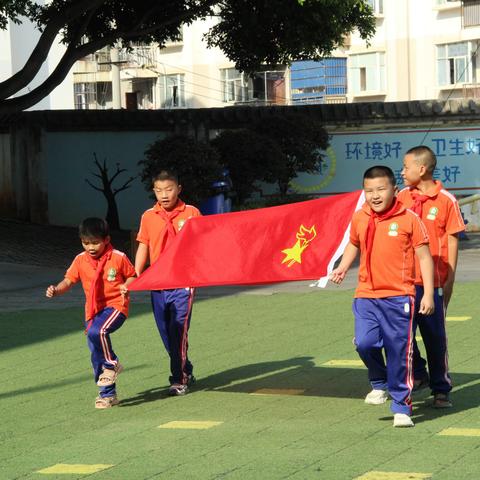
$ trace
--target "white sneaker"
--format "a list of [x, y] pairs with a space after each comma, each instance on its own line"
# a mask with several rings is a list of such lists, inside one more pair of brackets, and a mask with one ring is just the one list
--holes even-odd
[[393, 426], [396, 427], [412, 427], [415, 425], [414, 424], [410, 416], [406, 414], [399, 413], [395, 413], [394, 415], [394, 419]]
[[375, 405], [380, 405], [385, 403], [388, 399], [388, 393], [384, 390], [374, 389], [369, 393], [367, 394], [365, 398], [365, 402], [366, 404]]

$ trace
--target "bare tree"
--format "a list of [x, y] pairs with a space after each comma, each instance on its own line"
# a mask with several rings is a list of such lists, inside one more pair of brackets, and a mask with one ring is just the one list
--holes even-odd
[[117, 194], [129, 188], [137, 176], [131, 176], [121, 187], [117, 188], [113, 187], [114, 180], [121, 174], [128, 170], [124, 168], [120, 168], [120, 164], [116, 162], [116, 171], [109, 179], [109, 174], [105, 157], [102, 165], [98, 160], [96, 153], [94, 151], [94, 163], [100, 173], [91, 172], [92, 175], [100, 179], [102, 183], [101, 187], [94, 185], [89, 179], [85, 179], [86, 183], [94, 189], [103, 193], [107, 201], [107, 210], [106, 219], [112, 230], [119, 230], [120, 228], [118, 209], [115, 198]]

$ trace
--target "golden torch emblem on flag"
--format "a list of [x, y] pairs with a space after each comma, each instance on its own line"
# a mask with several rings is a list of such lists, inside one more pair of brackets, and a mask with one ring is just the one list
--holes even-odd
[[301, 225], [296, 235], [297, 241], [293, 247], [282, 250], [282, 252], [286, 255], [281, 264], [288, 262], [287, 267], [291, 267], [295, 263], [301, 263], [302, 261], [301, 256], [303, 252], [309, 245], [314, 239], [317, 235], [317, 233], [314, 224], [311, 228], [307, 228], [303, 225]]

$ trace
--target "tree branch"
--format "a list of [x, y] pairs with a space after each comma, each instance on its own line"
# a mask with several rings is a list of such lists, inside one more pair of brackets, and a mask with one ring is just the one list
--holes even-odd
[[117, 165], [117, 170], [115, 174], [113, 175], [109, 181], [110, 185], [111, 185], [117, 176], [122, 173], [128, 170], [124, 168], [122, 169], [119, 168], [118, 163]]
[[114, 189], [113, 194], [115, 196], [120, 192], [129, 188], [131, 183], [138, 177], [136, 176], [132, 176], [125, 182], [123, 186], [117, 189]]
[[104, 190], [103, 189], [99, 188], [91, 183], [88, 179], [85, 179], [85, 182], [94, 189], [103, 193], [104, 193]]
[[63, 26], [69, 22], [79, 17], [90, 10], [92, 12], [107, 0], [86, 0], [81, 2], [74, 2], [58, 12], [54, 19], [47, 24], [30, 56], [21, 70], [16, 73], [6, 80], [0, 83], [0, 99], [6, 99], [26, 86], [33, 80], [48, 56], [52, 45]]
[[[71, 43], [59, 63], [47, 79], [40, 85], [28, 93], [18, 97], [0, 100], [0, 114], [6, 114], [11, 113], [28, 108], [37, 103], [45, 97], [64, 80], [69, 71], [76, 61], [102, 48], [106, 45], [112, 44], [122, 38], [127, 40], [142, 35], [151, 34], [163, 28], [167, 25], [187, 19], [191, 16], [197, 14], [203, 9], [213, 5], [218, 2], [215, 0], [210, 0], [200, 7], [171, 18], [166, 21], [154, 26], [134, 31], [115, 31], [111, 34], [101, 38], [76, 47]], [[88, 0], [91, 1], [101, 1], [99, 0]]]

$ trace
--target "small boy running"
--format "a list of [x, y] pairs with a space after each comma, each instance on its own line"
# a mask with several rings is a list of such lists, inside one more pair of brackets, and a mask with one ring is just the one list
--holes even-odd
[[116, 378], [123, 368], [112, 348], [110, 334], [120, 328], [128, 315], [128, 286], [135, 278], [135, 269], [125, 254], [113, 248], [110, 242], [109, 227], [105, 220], [98, 218], [87, 218], [80, 223], [79, 230], [80, 240], [85, 251], [76, 256], [73, 262], [67, 271], [63, 280], [55, 286], [50, 284], [45, 294], [49, 298], [66, 293], [76, 282], [81, 281], [86, 296], [85, 315], [87, 341], [90, 350], [95, 382], [100, 387], [98, 396], [95, 401], [95, 408], [100, 409], [109, 408], [119, 403], [116, 394]]
[[[331, 281], [340, 284], [360, 250], [359, 280], [353, 304], [353, 311], [355, 318], [355, 345], [360, 357], [368, 369], [368, 376], [373, 389], [365, 399], [365, 403], [380, 404], [387, 400], [387, 389], [392, 399], [391, 409], [394, 414], [394, 427], [410, 427], [414, 425], [411, 419], [411, 393], [413, 385], [412, 364], [412, 327], [414, 308], [414, 255], [418, 257], [424, 281], [424, 294], [420, 301], [420, 311], [425, 314], [433, 313], [433, 263], [428, 247], [428, 237], [425, 227], [418, 216], [404, 207], [396, 198], [397, 189], [394, 175], [391, 169], [385, 166], [370, 167], [364, 174], [363, 185], [366, 201], [361, 210], [354, 214], [351, 225], [350, 239], [339, 266], [331, 273]], [[386, 366], [382, 351], [383, 347], [386, 353]]]
[[[398, 195], [399, 201], [419, 215], [426, 227], [430, 241], [429, 245], [434, 264], [434, 290], [435, 312], [429, 316], [418, 312], [418, 301], [416, 305], [414, 321], [414, 354], [413, 358], [414, 378], [414, 390], [429, 386], [434, 397], [433, 408], [447, 408], [452, 406], [449, 395], [452, 385], [448, 369], [447, 338], [445, 320], [446, 309], [452, 294], [458, 255], [458, 234], [465, 229], [458, 203], [453, 195], [446, 191], [440, 182], [433, 179], [436, 162], [436, 156], [428, 146], [417, 146], [407, 151], [404, 157], [402, 175], [406, 186]], [[426, 369], [426, 362], [421, 356], [415, 338], [415, 331], [418, 324], [427, 354], [429, 376]], [[417, 265], [415, 281], [417, 299], [423, 295], [423, 283], [421, 273]]]
[[[135, 268], [137, 275], [141, 275], [149, 260], [151, 264], [155, 262], [172, 241], [188, 219], [192, 217], [200, 216], [200, 212], [196, 207], [186, 204], [179, 198], [182, 188], [176, 175], [172, 172], [163, 170], [152, 179], [153, 191], [157, 201], [154, 206], [142, 215], [137, 239], [139, 243], [135, 260]], [[151, 299], [153, 312], [157, 327], [170, 360], [169, 394], [173, 396], [181, 396], [186, 394], [190, 385], [195, 381], [193, 374], [193, 366], [188, 357], [188, 332], [190, 324], [194, 293], [194, 288], [183, 288], [166, 290], [151, 291]]]

